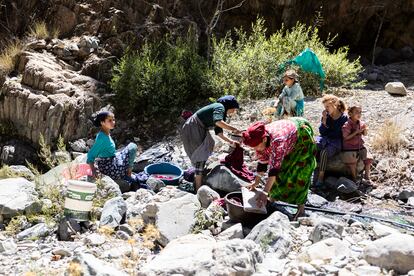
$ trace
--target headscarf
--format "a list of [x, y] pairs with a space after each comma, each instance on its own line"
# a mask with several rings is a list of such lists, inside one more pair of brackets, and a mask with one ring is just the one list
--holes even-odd
[[106, 120], [105, 119], [110, 115], [112, 115], [112, 113], [108, 111], [103, 111], [99, 112], [96, 116], [95, 120], [93, 122], [94, 126], [99, 127], [101, 127], [101, 122]]
[[292, 70], [288, 70], [284, 73], [283, 77], [287, 77], [291, 79], [294, 79], [297, 83], [299, 76], [296, 72], [297, 71], [290, 69]]
[[234, 108], [239, 109], [239, 104], [234, 96], [230, 95], [226, 95], [218, 99], [217, 102], [223, 104], [224, 107], [226, 111]]
[[260, 144], [263, 140], [263, 138], [267, 136], [267, 132], [266, 131], [264, 122], [257, 122], [249, 126], [247, 130], [243, 132], [242, 137], [243, 135], [243, 143], [250, 147], [255, 147]]

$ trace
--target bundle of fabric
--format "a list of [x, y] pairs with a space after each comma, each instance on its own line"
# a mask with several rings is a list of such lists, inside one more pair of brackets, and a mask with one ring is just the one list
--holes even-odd
[[253, 172], [250, 171], [244, 163], [244, 149], [238, 144], [237, 144], [235, 149], [222, 160], [221, 163], [231, 170], [234, 174], [243, 180], [249, 182], [253, 181], [255, 177]]

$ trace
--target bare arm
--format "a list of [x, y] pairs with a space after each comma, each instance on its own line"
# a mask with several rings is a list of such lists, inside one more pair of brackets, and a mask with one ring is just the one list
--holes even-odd
[[219, 121], [215, 123], [215, 125], [223, 129], [224, 129], [235, 132], [236, 133], [240, 133], [242, 132], [238, 129], [230, 125], [223, 121]]
[[357, 131], [353, 132], [348, 135], [344, 135], [343, 139], [346, 141], [351, 139], [356, 136], [364, 132], [364, 130], [355, 130]]

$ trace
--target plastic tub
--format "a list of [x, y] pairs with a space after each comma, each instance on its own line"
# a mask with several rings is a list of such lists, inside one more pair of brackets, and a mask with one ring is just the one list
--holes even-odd
[[67, 180], [67, 191], [65, 199], [64, 209], [64, 213], [67, 218], [71, 218], [80, 221], [89, 221], [89, 214], [92, 208], [93, 199], [97, 188], [95, 184], [83, 181], [73, 180]]
[[238, 198], [242, 205], [242, 193], [240, 192], [231, 192], [225, 196], [225, 200], [228, 214], [231, 221], [247, 226], [253, 226], [255, 225], [264, 219], [269, 215], [253, 213], [244, 211], [244, 210], [243, 206], [242, 206], [237, 205], [230, 201], [230, 199], [234, 198]]
[[144, 172], [148, 174], [156, 177], [161, 179], [166, 185], [177, 185], [179, 181], [179, 180], [183, 175], [183, 171], [177, 166], [170, 163], [155, 163], [157, 164], [152, 164], [147, 166], [144, 168]]

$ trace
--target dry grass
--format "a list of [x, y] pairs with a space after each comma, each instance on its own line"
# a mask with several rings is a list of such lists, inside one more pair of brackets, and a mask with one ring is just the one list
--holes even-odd
[[114, 228], [107, 226], [102, 226], [98, 228], [98, 233], [106, 236], [109, 237], [114, 234], [115, 231]]
[[68, 266], [67, 271], [66, 271], [68, 276], [79, 276], [83, 275], [83, 271], [81, 265], [77, 262], [71, 261]]
[[50, 37], [50, 35], [45, 22], [43, 21], [38, 21], [34, 23], [34, 24], [30, 29], [29, 36], [32, 37], [39, 39], [46, 39]]
[[372, 144], [372, 148], [380, 152], [398, 153], [400, 149], [405, 143], [403, 133], [404, 129], [401, 124], [390, 120], [384, 123], [382, 127], [378, 131], [378, 132], [374, 137]]
[[160, 233], [156, 226], [152, 224], [147, 224], [142, 234], [143, 241], [142, 245], [147, 248], [151, 250], [156, 246], [155, 241], [160, 237]]
[[19, 175], [12, 170], [9, 166], [5, 165], [0, 168], [0, 179], [4, 179], [9, 178], [19, 177]]
[[50, 38], [59, 38], [60, 34], [60, 29], [57, 27], [53, 27], [50, 32]]
[[15, 41], [10, 43], [9, 43], [3, 51], [0, 56], [0, 73], [7, 74], [14, 70], [17, 57], [24, 49], [24, 45], [19, 41]]

